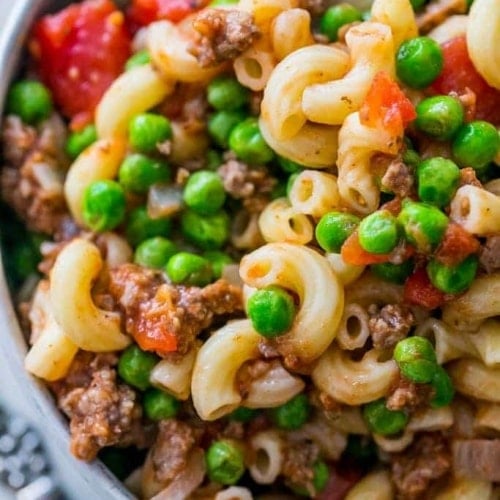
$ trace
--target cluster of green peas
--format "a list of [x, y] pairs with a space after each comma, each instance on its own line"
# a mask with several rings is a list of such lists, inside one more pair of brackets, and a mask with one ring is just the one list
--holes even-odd
[[[394, 352], [394, 358], [403, 376], [414, 383], [421, 384], [430, 384], [435, 392], [430, 404], [432, 408], [438, 408], [446, 406], [452, 401], [454, 394], [453, 384], [445, 369], [438, 364], [433, 346], [425, 337], [414, 336], [401, 340], [396, 346]], [[407, 424], [409, 418], [406, 412], [399, 410], [391, 410], [387, 408], [385, 399], [383, 398], [364, 405], [363, 416], [368, 426], [372, 432], [382, 435], [393, 435], [403, 431]]]

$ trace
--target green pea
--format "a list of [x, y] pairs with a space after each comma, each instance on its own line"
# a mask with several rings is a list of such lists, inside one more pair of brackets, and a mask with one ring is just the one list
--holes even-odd
[[236, 4], [240, 1], [238, 0], [212, 0], [209, 4], [209, 6], [213, 8], [216, 7], [231, 5]]
[[447, 266], [435, 260], [431, 260], [427, 266], [427, 273], [432, 284], [440, 290], [446, 293], [455, 294], [463, 292], [470, 286], [476, 275], [478, 265], [478, 261], [476, 255], [470, 255], [460, 263], [453, 266]]
[[412, 381], [418, 383], [429, 383], [433, 378], [437, 368], [437, 361], [435, 351], [428, 339], [418, 336], [412, 336], [399, 341], [394, 350], [394, 358], [403, 376]]
[[453, 157], [460, 166], [467, 167], [471, 167], [475, 169], [481, 169], [494, 159], [500, 148], [500, 137], [496, 128], [491, 124], [485, 121], [473, 121], [462, 126], [458, 131], [453, 141], [452, 146]]
[[421, 161], [421, 159], [417, 152], [412, 148], [407, 148], [402, 155], [402, 158], [403, 162], [411, 168], [416, 168], [417, 166]]
[[254, 328], [259, 334], [267, 338], [272, 338], [286, 333], [291, 327], [295, 318], [296, 310], [293, 299], [287, 291], [279, 286], [272, 285], [261, 289], [251, 295], [247, 302], [247, 312]]
[[258, 410], [248, 408], [244, 407], [239, 407], [230, 414], [229, 418], [236, 421], [246, 423], [250, 422], [259, 413]]
[[451, 139], [462, 125], [464, 118], [464, 113], [462, 104], [458, 99], [450, 96], [434, 96], [422, 100], [416, 107], [417, 118], [415, 120], [415, 126], [424, 133], [438, 140], [445, 141]]
[[315, 236], [321, 248], [327, 252], [340, 253], [341, 248], [347, 238], [353, 233], [360, 223], [360, 218], [352, 214], [345, 212], [331, 212], [322, 216], [315, 229]]
[[448, 224], [448, 219], [444, 213], [434, 206], [420, 202], [414, 202], [410, 200], [404, 200], [402, 209], [397, 219], [403, 228], [405, 237], [419, 252], [429, 253], [437, 247], [441, 241]]
[[83, 197], [82, 208], [82, 212], [83, 218], [87, 226], [92, 230], [98, 232], [108, 231], [118, 226], [124, 219], [126, 208], [126, 204], [125, 195], [123, 189], [117, 182], [110, 180], [100, 180], [92, 183], [85, 189]]
[[219, 111], [225, 110], [227, 111], [236, 110], [246, 105], [249, 101], [250, 93], [248, 89], [240, 84], [235, 78], [227, 76], [219, 76], [210, 82], [207, 88], [207, 99], [210, 105]]
[[183, 198], [186, 205], [196, 212], [202, 215], [212, 215], [220, 210], [225, 201], [226, 195], [222, 179], [217, 173], [206, 170], [200, 170], [190, 175], [183, 191]]
[[363, 219], [359, 225], [358, 233], [359, 235], [359, 242], [361, 246], [365, 251], [376, 254], [383, 254], [391, 252], [395, 248], [398, 243], [399, 237], [399, 229], [396, 217], [386, 210], [379, 210], [369, 215]]
[[151, 56], [147, 50], [142, 50], [135, 53], [126, 61], [125, 66], [125, 71], [129, 71], [137, 67], [142, 66], [151, 62]]
[[411, 260], [407, 260], [400, 264], [394, 264], [387, 262], [388, 263], [372, 264], [370, 267], [371, 271], [377, 276], [386, 281], [398, 284], [403, 284], [406, 280], [412, 273], [414, 268], [414, 262]]
[[229, 140], [230, 134], [235, 127], [237, 125], [245, 120], [248, 115], [244, 110], [236, 110], [234, 111], [220, 111], [215, 113], [209, 117], [207, 126], [209, 134], [217, 146], [226, 149], [229, 145]]
[[230, 221], [228, 216], [225, 212], [220, 211], [212, 215], [203, 216], [191, 210], [187, 210], [182, 213], [181, 220], [181, 226], [184, 237], [190, 242], [205, 250], [213, 250], [221, 248], [227, 240], [229, 236], [229, 229]]
[[6, 112], [9, 114], [14, 114], [19, 116], [23, 122], [31, 125], [35, 125], [41, 121], [48, 118], [52, 112], [53, 107], [52, 98], [49, 90], [41, 82], [30, 80], [23, 80], [14, 84], [10, 89], [7, 95], [6, 102]]
[[164, 142], [172, 137], [172, 129], [169, 119], [161, 115], [150, 113], [143, 113], [131, 118], [129, 125], [129, 138], [131, 146], [139, 152], [148, 153], [156, 152], [158, 144]]
[[180, 402], [171, 395], [161, 390], [154, 388], [150, 388], [144, 393], [143, 400], [143, 406], [145, 414], [149, 419], [156, 421], [168, 419], [175, 417], [181, 406]]
[[441, 207], [448, 205], [453, 197], [458, 187], [460, 176], [460, 171], [457, 165], [453, 161], [440, 157], [435, 157], [422, 161], [417, 168], [418, 197], [423, 201]]
[[171, 281], [176, 284], [182, 284], [202, 287], [210, 283], [213, 277], [211, 265], [207, 259], [195, 254], [187, 252], [179, 252], [170, 258], [166, 266], [166, 272]]
[[[329, 468], [325, 462], [319, 460], [313, 464], [313, 476], [312, 483], [314, 490], [313, 498], [319, 493], [324, 490], [328, 482], [330, 474]], [[304, 487], [300, 486], [292, 486], [293, 492], [298, 495], [310, 497], [311, 493]]]
[[270, 161], [274, 158], [274, 152], [266, 143], [262, 135], [256, 118], [250, 117], [235, 126], [231, 132], [229, 138], [229, 143], [230, 149], [234, 151], [238, 158], [251, 164], [264, 164]]
[[222, 155], [217, 150], [211, 149], [209, 150], [208, 150], [206, 154], [204, 168], [211, 171], [215, 170], [220, 166], [222, 165], [223, 161]]
[[320, 19], [320, 31], [328, 37], [329, 41], [338, 41], [338, 31], [343, 26], [358, 21], [362, 21], [362, 13], [355, 7], [347, 3], [343, 3], [328, 8]]
[[85, 127], [80, 131], [74, 132], [70, 134], [67, 141], [65, 146], [65, 150], [68, 155], [71, 159], [75, 159], [77, 157], [89, 146], [94, 143], [97, 139], [97, 133], [95, 125], [91, 124]]
[[271, 192], [270, 196], [272, 200], [274, 200], [280, 198], [287, 197], [287, 183], [281, 182], [277, 182], [274, 186]]
[[410, 2], [414, 11], [417, 11], [421, 9], [427, 2], [427, 0], [410, 0]]
[[222, 440], [214, 441], [207, 450], [205, 456], [205, 462], [209, 479], [214, 482], [226, 485], [232, 485], [238, 482], [245, 470], [244, 457], [243, 453], [240, 447], [232, 441], [227, 438]]
[[311, 411], [309, 400], [305, 394], [301, 393], [291, 399], [286, 403], [278, 407], [271, 409], [270, 412], [271, 417], [276, 426], [282, 429], [289, 430], [293, 430], [298, 429], [304, 425], [308, 419]]
[[126, 235], [129, 242], [135, 247], [143, 241], [153, 237], [160, 236], [166, 237], [170, 235], [172, 222], [169, 218], [154, 218], [149, 217], [146, 206], [140, 206], [132, 211], [129, 215], [129, 218], [126, 229]]
[[418, 89], [424, 88], [431, 84], [438, 76], [441, 73], [443, 65], [443, 58], [442, 51], [438, 43], [430, 38], [422, 36], [411, 39], [406, 41], [401, 44], [397, 52], [396, 59], [396, 72], [399, 79], [405, 84], [410, 87]]
[[455, 391], [451, 379], [445, 369], [439, 365], [431, 382], [433, 388], [435, 393], [433, 398], [430, 403], [431, 407], [438, 408], [449, 405], [453, 399]]
[[278, 164], [284, 172], [290, 174], [299, 173], [306, 167], [287, 158], [281, 156], [277, 156], [277, 160]]
[[203, 257], [211, 263], [213, 272], [214, 278], [218, 279], [221, 278], [224, 267], [230, 264], [234, 264], [234, 260], [227, 254], [221, 251], [215, 250], [210, 251], [203, 252]]
[[42, 257], [38, 248], [37, 248], [29, 238], [20, 241], [15, 244], [12, 250], [12, 263], [13, 269], [20, 279], [24, 280], [34, 273], [37, 273], [37, 267], [40, 262]]
[[136, 248], [134, 256], [134, 262], [142, 266], [159, 269], [163, 268], [166, 265], [170, 258], [178, 252], [177, 246], [170, 240], [163, 237], [159, 236], [145, 240]]
[[121, 353], [118, 364], [118, 374], [126, 383], [143, 391], [150, 386], [149, 378], [152, 370], [160, 360], [155, 354], [142, 351], [137, 345], [133, 344], [128, 347]]
[[171, 181], [171, 173], [169, 165], [165, 161], [156, 160], [141, 154], [131, 154], [126, 157], [120, 166], [118, 175], [119, 181], [125, 190], [136, 193], [146, 193], [151, 185], [158, 183], [165, 183]]
[[365, 405], [363, 409], [363, 417], [369, 428], [373, 433], [381, 435], [393, 435], [399, 433], [406, 427], [408, 420], [408, 416], [402, 411], [392, 411], [387, 408], [384, 399], [379, 399]]

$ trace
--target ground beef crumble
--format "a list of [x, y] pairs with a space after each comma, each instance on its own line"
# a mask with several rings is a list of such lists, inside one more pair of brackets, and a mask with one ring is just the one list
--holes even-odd
[[231, 9], [207, 9], [200, 12], [193, 21], [193, 28], [197, 34], [197, 38], [190, 48], [190, 52], [196, 57], [202, 67], [214, 66], [222, 62], [236, 58], [243, 52], [250, 47], [254, 40], [260, 36], [259, 30], [254, 23], [252, 15], [244, 11]]
[[282, 471], [285, 481], [291, 485], [305, 488], [312, 493], [314, 493], [314, 488], [312, 482], [314, 475], [313, 465], [317, 460], [319, 456], [319, 448], [316, 444], [309, 442], [302, 442], [298, 443], [290, 443], [285, 447]]
[[415, 322], [414, 316], [410, 309], [402, 305], [394, 304], [389, 304], [381, 308], [375, 304], [368, 306], [369, 320], [368, 324], [374, 347], [383, 349], [393, 347], [399, 341], [406, 337], [411, 328]]
[[491, 236], [486, 238], [485, 244], [481, 246], [480, 253], [479, 262], [481, 266], [485, 269], [487, 273], [491, 273], [496, 271], [500, 269], [500, 236]]
[[396, 159], [389, 164], [386, 171], [381, 180], [381, 185], [399, 197], [404, 198], [414, 193], [414, 177], [411, 168], [400, 159]]
[[410, 412], [416, 411], [420, 409], [428, 408], [430, 402], [435, 392], [429, 384], [418, 384], [411, 381], [402, 376], [400, 376], [392, 386], [390, 389], [386, 404], [387, 408], [394, 411], [401, 410], [406, 410]]

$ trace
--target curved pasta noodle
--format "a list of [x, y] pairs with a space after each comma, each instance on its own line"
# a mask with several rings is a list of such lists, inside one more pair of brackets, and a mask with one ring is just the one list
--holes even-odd
[[228, 414], [240, 405], [242, 397], [235, 386], [236, 374], [244, 362], [259, 357], [258, 344], [261, 338], [253, 329], [250, 320], [241, 320], [231, 322], [215, 332], [203, 345], [198, 353], [194, 366], [191, 384], [191, 392], [194, 406], [199, 416], [204, 420], [214, 420]]
[[266, 242], [285, 242], [305, 245], [312, 240], [314, 232], [313, 225], [306, 215], [298, 212], [291, 206], [287, 198], [278, 198], [267, 205], [259, 216], [258, 225], [261, 234]]
[[478, 360], [470, 359], [463, 359], [451, 362], [446, 368], [453, 381], [455, 389], [461, 393], [474, 398], [499, 403], [500, 401], [500, 367], [493, 368], [487, 367]]
[[401, 146], [402, 136], [393, 136], [384, 129], [367, 127], [361, 123], [359, 113], [357, 112], [349, 115], [345, 120], [339, 132], [338, 164], [338, 188], [343, 202], [354, 211], [365, 215], [374, 211], [378, 208], [380, 191], [376, 184], [374, 176], [371, 171], [370, 159], [377, 152], [388, 154], [396, 154]]
[[389, 472], [385, 470], [372, 472], [365, 476], [352, 487], [346, 495], [345, 500], [394, 500], [394, 489], [390, 477]]
[[453, 425], [454, 421], [453, 412], [449, 406], [439, 408], [428, 408], [413, 415], [408, 424], [407, 429], [412, 432], [428, 432], [447, 429]]
[[90, 146], [83, 152], [78, 157], [70, 167], [65, 181], [64, 188], [65, 198], [72, 216], [78, 224], [85, 226], [82, 211], [82, 204], [84, 192], [89, 185], [97, 180], [112, 179], [117, 175], [120, 164], [125, 154], [126, 148], [125, 141], [119, 138], [114, 137], [99, 140]]
[[214, 500], [254, 500], [250, 490], [244, 487], [235, 486], [231, 486], [221, 491], [220, 491], [215, 495]]
[[97, 106], [95, 120], [97, 132], [100, 138], [110, 138], [116, 136], [126, 137], [128, 133], [128, 125], [132, 117], [153, 107], [158, 104], [169, 94], [174, 90], [174, 82], [165, 79], [149, 63], [129, 70], [116, 79], [107, 90]]
[[477, 480], [466, 478], [459, 478], [453, 477], [449, 484], [439, 491], [434, 500], [477, 500], [482, 499], [489, 500], [493, 500], [493, 490], [492, 485], [489, 481], [481, 480]]
[[35, 340], [26, 356], [24, 364], [27, 371], [40, 378], [50, 381], [54, 381], [62, 378], [66, 375], [78, 348], [65, 334], [62, 328], [56, 321], [53, 314], [49, 293], [49, 284], [48, 280], [41, 280], [35, 292], [29, 317], [31, 321], [32, 335]]
[[340, 207], [340, 197], [338, 192], [336, 176], [323, 172], [308, 170], [303, 170], [295, 179], [288, 195], [291, 204], [294, 210], [299, 213], [311, 215], [317, 219], [326, 213]]
[[389, 304], [397, 304], [401, 302], [403, 295], [403, 287], [399, 285], [389, 282], [375, 276], [370, 273], [364, 273], [360, 279], [350, 284], [345, 290], [347, 303], [357, 303], [367, 307], [372, 304], [382, 305]]
[[259, 484], [272, 484], [281, 472], [283, 461], [283, 442], [278, 432], [274, 430], [268, 430], [257, 433], [250, 439], [250, 446], [254, 453], [255, 459], [249, 466], [249, 472], [253, 479]]
[[430, 38], [441, 44], [453, 38], [465, 35], [467, 28], [468, 16], [464, 15], [454, 15], [449, 17], [441, 24], [430, 31], [427, 35]]
[[259, 213], [253, 213], [249, 214], [245, 209], [237, 213], [233, 221], [231, 235], [231, 242], [234, 247], [238, 249], [252, 249], [256, 248], [264, 243], [264, 240], [259, 228]]
[[500, 404], [480, 402], [477, 405], [477, 411], [474, 418], [474, 430], [479, 433], [483, 433], [500, 432]]
[[368, 325], [369, 317], [366, 309], [355, 303], [350, 303], [345, 306], [343, 314], [337, 334], [337, 342], [342, 349], [349, 350], [353, 350], [364, 346], [370, 335], [370, 331]]
[[329, 421], [334, 428], [345, 434], [368, 435], [371, 433], [361, 413], [361, 407], [357, 406], [342, 406], [339, 411], [336, 411], [329, 415]]
[[190, 42], [189, 37], [189, 33], [192, 29], [191, 25], [192, 17], [189, 16], [181, 23], [177, 25], [169, 21], [165, 20], [155, 22], [149, 25], [147, 36], [147, 44], [153, 64], [162, 74], [165, 78], [185, 82], [195, 82], [208, 81], [222, 71], [224, 67], [223, 65], [205, 68], [201, 66], [196, 58], [189, 52], [188, 47]]
[[458, 189], [450, 205], [450, 219], [456, 222], [469, 232], [481, 236], [500, 232], [500, 196], [473, 185], [464, 185]]
[[487, 82], [490, 86], [500, 89], [500, 52], [500, 3], [496, 0], [476, 0], [470, 8], [466, 36], [468, 53], [476, 69]]
[[281, 60], [291, 53], [303, 47], [314, 44], [314, 40], [311, 33], [311, 17], [308, 11], [300, 8], [296, 8], [281, 12], [275, 18], [271, 27], [271, 42], [274, 54], [277, 60]]
[[414, 433], [410, 432], [406, 427], [401, 434], [391, 435], [383, 436], [385, 435], [375, 434], [373, 436], [374, 441], [380, 449], [387, 453], [398, 453], [402, 452], [413, 442], [414, 438]]
[[398, 373], [398, 369], [394, 360], [380, 361], [381, 352], [373, 349], [367, 352], [360, 361], [353, 361], [348, 354], [334, 346], [329, 349], [319, 360], [312, 373], [312, 378], [316, 386], [336, 400], [349, 405], [360, 405], [377, 399], [387, 394]]
[[254, 22], [258, 28], [263, 38], [268, 38], [273, 20], [282, 12], [298, 7], [298, 0], [240, 0], [238, 4], [238, 9], [251, 13], [253, 17]]
[[390, 28], [384, 24], [368, 22], [364, 22], [349, 29], [346, 35], [346, 42], [349, 47], [352, 67], [347, 74], [335, 76], [321, 82], [315, 82], [311, 80], [309, 85], [304, 89], [302, 97], [302, 110], [305, 117], [312, 122], [331, 125], [340, 125], [348, 115], [358, 110], [367, 94], [376, 73], [383, 70], [392, 76], [394, 72], [394, 45]]
[[270, 243], [245, 256], [240, 263], [240, 276], [247, 285], [258, 288], [274, 285], [279, 285], [296, 293], [299, 299], [299, 306], [291, 330], [276, 339], [279, 351], [286, 356], [290, 356], [306, 364], [320, 356], [334, 339], [343, 309], [344, 297], [343, 289], [325, 258], [309, 248], [287, 243]]
[[266, 46], [266, 50], [262, 49], [259, 44], [254, 44], [234, 60], [233, 67], [237, 80], [244, 86], [249, 88], [254, 91], [260, 91], [264, 89], [276, 65], [276, 61], [271, 49]]
[[121, 319], [117, 313], [102, 310], [96, 307], [92, 299], [91, 292], [92, 282], [98, 275], [102, 267], [102, 258], [96, 246], [80, 237], [71, 241], [59, 254], [52, 269], [50, 276], [50, 300], [52, 305], [54, 317], [64, 332], [79, 348], [95, 352], [104, 352], [124, 349], [131, 342], [130, 338], [122, 333], [120, 327]]
[[[315, 83], [320, 83], [341, 78], [349, 68], [350, 60], [348, 54], [339, 48], [323, 45], [312, 45], [298, 50], [288, 55], [276, 66], [269, 79], [266, 87], [261, 105], [261, 122], [265, 122], [269, 133], [278, 141], [290, 139], [297, 135], [308, 119], [303, 109], [303, 100], [306, 88]], [[322, 105], [325, 114], [325, 101]]]
[[394, 47], [396, 51], [405, 40], [414, 38], [418, 36], [418, 28], [416, 23], [414, 10], [409, 0], [374, 0], [371, 10], [371, 20], [388, 25], [391, 29], [394, 41]]
[[342, 258], [341, 254], [331, 253], [327, 253], [325, 256], [331, 266], [333, 270], [340, 282], [344, 285], [348, 285], [356, 280], [360, 277], [364, 270], [366, 266], [360, 266], [356, 265], [348, 264]]

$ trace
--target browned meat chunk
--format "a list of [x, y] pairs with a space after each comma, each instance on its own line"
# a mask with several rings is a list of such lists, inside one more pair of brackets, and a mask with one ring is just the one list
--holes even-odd
[[474, 169], [470, 167], [460, 169], [460, 173], [459, 186], [468, 185], [472, 185], [478, 187], [482, 187], [481, 182], [477, 178], [476, 173]]
[[319, 454], [319, 449], [316, 444], [309, 442], [301, 442], [297, 443], [289, 444], [285, 449], [282, 473], [286, 481], [291, 485], [306, 488], [311, 494], [315, 493], [312, 482], [314, 475], [313, 465], [317, 461]]
[[492, 237], [487, 237], [484, 246], [481, 247], [480, 254], [480, 263], [485, 270], [489, 273], [491, 273], [499, 269], [500, 269], [500, 236], [490, 236]]
[[413, 192], [414, 184], [414, 178], [411, 169], [401, 160], [397, 159], [390, 163], [386, 171], [381, 180], [382, 185], [396, 195], [402, 198], [409, 196]]
[[395, 304], [388, 304], [380, 309], [374, 303], [367, 309], [370, 316], [368, 325], [375, 348], [388, 348], [392, 347], [400, 340], [406, 337], [415, 320], [411, 311], [406, 306]]
[[133, 444], [141, 446], [145, 445], [145, 438], [144, 429], [141, 423], [142, 410], [137, 401], [137, 395], [128, 385], [118, 383], [116, 371], [112, 366], [116, 363], [116, 355], [95, 355], [88, 353], [82, 353], [77, 356], [67, 377], [61, 382], [51, 385], [58, 399], [58, 405], [70, 419], [71, 447], [71, 452], [77, 457], [84, 460], [91, 460], [95, 458], [99, 450], [105, 446], [118, 445], [125, 446]]
[[125, 329], [134, 339], [152, 335], [158, 337], [175, 335], [177, 342], [177, 353], [184, 354], [188, 351], [197, 335], [212, 324], [214, 316], [238, 313], [243, 309], [241, 289], [222, 280], [218, 281], [203, 288], [170, 285], [165, 282], [162, 274], [133, 264], [125, 264], [110, 271], [110, 283], [109, 290], [111, 295], [125, 313]]
[[299, 7], [306, 10], [310, 12], [311, 15], [315, 16], [319, 16], [325, 12], [329, 5], [328, 0], [299, 0]]
[[202, 67], [214, 66], [222, 62], [236, 58], [249, 47], [260, 34], [258, 29], [254, 24], [252, 15], [244, 11], [224, 9], [205, 9], [198, 14], [193, 21], [193, 28], [198, 34], [198, 38], [190, 48], [191, 53], [196, 57]]
[[421, 33], [426, 33], [436, 26], [444, 22], [449, 16], [456, 14], [464, 14], [467, 10], [467, 4], [466, 0], [435, 0], [428, 4], [423, 13], [419, 14], [417, 17], [417, 25]]
[[386, 406], [391, 410], [403, 410], [414, 411], [418, 409], [428, 407], [429, 402], [433, 395], [433, 390], [431, 386], [427, 384], [416, 384], [403, 377], [399, 377], [396, 383], [391, 389], [390, 394], [387, 399]]
[[196, 444], [199, 438], [199, 434], [192, 427], [185, 423], [174, 419], [160, 421], [159, 426], [159, 432], [155, 442], [151, 450], [152, 463], [156, 478], [159, 482], [164, 483], [175, 478], [186, 466], [189, 454]]
[[442, 476], [447, 473], [451, 466], [451, 458], [447, 443], [444, 438], [440, 433], [427, 433], [416, 436], [413, 444], [402, 453], [392, 455], [392, 477], [401, 498], [409, 500], [417, 498], [426, 491], [432, 481]]
[[37, 130], [22, 123], [18, 117], [8, 116], [5, 120], [2, 132], [3, 154], [7, 164], [3, 166], [1, 174], [1, 193], [3, 198], [26, 223], [30, 230], [51, 234], [56, 232], [63, 217], [67, 212], [63, 191], [63, 182], [64, 170], [66, 166], [61, 151], [61, 134], [64, 138], [64, 129], [61, 133], [62, 124], [55, 118], [47, 121]]
[[453, 467], [455, 475], [469, 478], [477, 480], [482, 480], [494, 482], [500, 481], [500, 439], [472, 439], [468, 440], [460, 440], [454, 441], [452, 445]]

